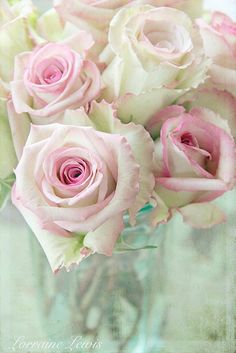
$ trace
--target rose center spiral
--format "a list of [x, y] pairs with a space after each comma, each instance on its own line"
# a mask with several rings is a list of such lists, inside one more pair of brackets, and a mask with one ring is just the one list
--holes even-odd
[[189, 146], [194, 147], [198, 147], [198, 144], [196, 138], [189, 132], [184, 132], [181, 136], [181, 143], [182, 143]]
[[82, 159], [78, 158], [69, 158], [69, 159], [62, 161], [59, 167], [57, 175], [60, 182], [67, 185], [74, 184], [81, 184], [86, 178], [89, 174], [89, 167], [86, 161]]
[[50, 65], [44, 70], [43, 74], [43, 78], [46, 83], [51, 84], [56, 82], [60, 80], [63, 74], [63, 73], [60, 68], [55, 65]]

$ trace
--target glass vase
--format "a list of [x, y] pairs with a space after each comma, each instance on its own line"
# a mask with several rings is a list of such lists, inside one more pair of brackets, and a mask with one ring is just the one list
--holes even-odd
[[[161, 228], [154, 231], [148, 224], [149, 205], [138, 214], [136, 227], [131, 227], [125, 215], [125, 228], [122, 235], [127, 250], [123, 251], [123, 245], [111, 258], [95, 254], [82, 262], [80, 266], [69, 272], [63, 270], [56, 274], [53, 274], [42, 250], [36, 239], [16, 210], [9, 204], [2, 216], [6, 234], [14, 234], [11, 245], [9, 241], [1, 245], [9, 255], [8, 262], [4, 264], [9, 296], [4, 297], [3, 315], [5, 315], [8, 326], [4, 326], [2, 342], [4, 349], [14, 349], [18, 353], [34, 352], [41, 353], [46, 352], [50, 353], [57, 352], [61, 353], [72, 352], [78, 353], [89, 352], [117, 353], [126, 351], [143, 353], [148, 346], [147, 339], [151, 337], [151, 329], [155, 334], [155, 342], [160, 320], [156, 317], [152, 323], [152, 315], [154, 308], [153, 269], [157, 270], [155, 265], [158, 249], [148, 247], [157, 245]], [[15, 317], [14, 312], [12, 305], [15, 305]], [[136, 249], [145, 248], [141, 250], [132, 250]]]
[[0, 352], [33, 353], [67, 353], [71, 352], [80, 353], [184, 353], [231, 353], [235, 352], [236, 312], [235, 304], [236, 292], [236, 263], [235, 202], [236, 190], [225, 194], [217, 202], [227, 215], [227, 223], [216, 226], [211, 229], [201, 230], [194, 229], [183, 223], [182, 218], [177, 213], [167, 224], [159, 226], [156, 230], [149, 228], [147, 220], [150, 211], [148, 208], [139, 214], [136, 228], [129, 227], [127, 223], [123, 236], [127, 245], [138, 248], [156, 244], [157, 248], [115, 253], [111, 258], [95, 255], [88, 258], [78, 267], [70, 272], [62, 271], [54, 276], [38, 242], [16, 209], [9, 203], [0, 216], [0, 342]]

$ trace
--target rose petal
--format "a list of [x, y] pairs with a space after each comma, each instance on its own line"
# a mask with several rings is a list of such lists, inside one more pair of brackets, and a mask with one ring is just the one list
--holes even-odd
[[177, 105], [172, 105], [160, 110], [158, 110], [156, 114], [153, 115], [146, 125], [146, 129], [149, 131], [154, 140], [159, 136], [161, 128], [164, 122], [168, 119], [177, 117], [183, 114], [185, 111], [184, 107]]
[[168, 223], [167, 222], [171, 216], [170, 210], [169, 209], [165, 204], [163, 201], [155, 191], [152, 196], [152, 200], [154, 200], [155, 204], [155, 205], [152, 211], [151, 210], [150, 218], [151, 224], [154, 228], [155, 227], [160, 224], [164, 223]]
[[93, 250], [94, 252], [108, 256], [111, 256], [113, 249], [120, 234], [124, 228], [123, 215], [122, 213], [110, 219], [95, 230], [90, 232], [86, 234], [84, 241], [84, 245], [89, 248]]
[[[154, 185], [153, 171], [154, 145], [149, 135], [143, 127], [132, 123], [126, 124], [122, 124], [119, 119], [114, 119], [114, 112], [111, 106], [105, 102], [98, 104], [94, 101], [91, 107], [90, 117], [94, 125], [97, 129], [115, 134], [118, 133], [125, 137], [130, 145], [136, 161], [140, 167], [139, 182], [139, 192], [135, 201], [129, 211], [130, 212], [131, 222], [134, 223], [136, 212], [140, 209], [149, 201]], [[139, 144], [141, 140], [143, 144]]]
[[[13, 173], [13, 168], [16, 166], [17, 162], [13, 144], [11, 131], [9, 125], [7, 110], [7, 106], [6, 108], [7, 103], [5, 99], [0, 99], [0, 179], [3, 180], [8, 177]], [[1, 193], [1, 189], [0, 187], [0, 191]]]
[[[210, 68], [209, 73], [210, 73], [211, 81], [221, 89], [226, 89], [236, 97], [236, 70], [231, 68], [224, 67], [220, 65], [213, 64]], [[232, 60], [235, 61], [235, 58]]]
[[184, 222], [185, 222], [192, 226], [192, 227], [199, 228], [203, 229], [210, 228], [215, 225], [222, 223], [226, 221], [225, 215], [218, 207], [213, 204], [207, 203], [197, 203], [195, 204], [191, 204], [187, 206], [183, 207], [178, 210], [181, 214], [183, 217]]
[[0, 76], [4, 81], [8, 82], [13, 79], [14, 62], [16, 55], [20, 53], [31, 49], [33, 44], [28, 34], [28, 28], [27, 21], [23, 18], [19, 17], [11, 21], [0, 28], [0, 44], [1, 42], [0, 51]]
[[174, 90], [162, 88], [161, 89], [157, 89], [146, 92], [141, 93], [143, 94], [137, 95], [127, 94], [120, 98], [118, 100], [116, 103], [118, 112], [118, 116], [121, 120], [123, 122], [127, 123], [131, 121], [135, 123], [145, 125], [155, 113], [160, 111], [163, 108], [167, 106], [172, 104], [177, 98], [181, 96], [184, 92], [183, 90]]
[[225, 183], [221, 180], [215, 179], [193, 178], [176, 178], [171, 177], [167, 178], [157, 178], [157, 183], [169, 189], [176, 191], [211, 191], [209, 190], [218, 191], [225, 191], [229, 190], [229, 189]]
[[[201, 107], [206, 108], [214, 112], [219, 115], [221, 119], [214, 117], [211, 122], [215, 123], [218, 122], [217, 126], [218, 125], [226, 131], [231, 132], [234, 137], [236, 137], [236, 100], [233, 95], [228, 92], [224, 91], [214, 88], [203, 88], [180, 98], [179, 103], [182, 104], [188, 104], [189, 109], [193, 108], [197, 108]], [[229, 128], [222, 120], [222, 119], [226, 120], [229, 124]], [[209, 111], [204, 115], [209, 116]]]
[[42, 225], [39, 219], [28, 209], [18, 200], [13, 189], [12, 200], [14, 204], [18, 209], [21, 213], [28, 224], [34, 233], [43, 249], [51, 267], [54, 274], [64, 267], [68, 269], [75, 263], [79, 264], [84, 257], [79, 251], [82, 250], [82, 246], [78, 249], [78, 241], [76, 237], [72, 237], [68, 238], [59, 236], [52, 233], [44, 229], [42, 229]]
[[22, 154], [30, 129], [30, 120], [27, 114], [23, 113], [21, 114], [17, 114], [14, 108], [12, 101], [10, 100], [7, 105], [8, 117], [12, 135], [13, 139], [13, 142], [15, 150], [18, 160], [19, 160]]
[[203, 39], [204, 47], [206, 53], [208, 57], [212, 58], [217, 60], [220, 57], [227, 55], [231, 56], [232, 55], [232, 51], [229, 45], [225, 39], [223, 35], [218, 32], [212, 27], [208, 25], [202, 20], [197, 20], [197, 23], [200, 29], [200, 32]]

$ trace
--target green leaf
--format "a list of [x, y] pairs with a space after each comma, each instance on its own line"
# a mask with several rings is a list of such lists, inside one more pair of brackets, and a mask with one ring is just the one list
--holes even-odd
[[0, 212], [3, 209], [9, 197], [11, 190], [13, 183], [14, 185], [15, 177], [13, 173], [12, 175], [11, 175], [3, 180], [1, 178], [0, 181]]
[[151, 245], [147, 245], [147, 246], [136, 248], [129, 247], [125, 248], [126, 247], [122, 248], [115, 248], [115, 252], [114, 250], [115, 253], [118, 252], [135, 251], [144, 250], [152, 249], [156, 249], [157, 247], [158, 246]]

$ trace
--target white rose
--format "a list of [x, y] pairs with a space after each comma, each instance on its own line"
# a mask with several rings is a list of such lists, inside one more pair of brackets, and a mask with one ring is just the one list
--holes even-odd
[[109, 101], [117, 100], [119, 118], [126, 122], [133, 120], [138, 123], [145, 124], [152, 114], [158, 110], [172, 103], [187, 90], [198, 87], [204, 80], [208, 65], [208, 61], [205, 56], [200, 35], [190, 19], [184, 12], [168, 7], [157, 8], [147, 5], [124, 8], [117, 13], [111, 22], [109, 33], [109, 44], [100, 57], [101, 61], [105, 62], [107, 66], [103, 73], [103, 79], [106, 87], [103, 97]]

